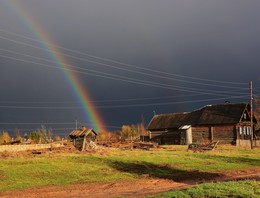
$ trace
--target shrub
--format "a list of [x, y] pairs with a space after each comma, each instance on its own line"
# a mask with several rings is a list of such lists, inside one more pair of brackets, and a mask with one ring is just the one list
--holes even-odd
[[0, 144], [5, 144], [11, 142], [12, 139], [7, 131], [6, 131], [2, 132], [2, 134], [0, 136]]

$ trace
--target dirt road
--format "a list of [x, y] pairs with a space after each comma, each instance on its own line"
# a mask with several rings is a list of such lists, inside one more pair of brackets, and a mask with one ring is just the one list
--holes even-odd
[[189, 188], [198, 184], [202, 183], [222, 181], [227, 181], [247, 179], [253, 179], [260, 180], [260, 170], [252, 170], [245, 172], [237, 172], [229, 173], [225, 174], [220, 177], [212, 178], [196, 178], [178, 182], [170, 180], [160, 179], [152, 179], [152, 178], [129, 182], [121, 182], [94, 184], [83, 183], [77, 184], [73, 184], [66, 186], [51, 186], [39, 188], [24, 189], [19, 191], [11, 192], [0, 193], [0, 197], [7, 198], [15, 197], [38, 198], [43, 198], [47, 197], [56, 198], [65, 197], [63, 198], [80, 197], [116, 197], [120, 196], [131, 197], [140, 197], [168, 191]]

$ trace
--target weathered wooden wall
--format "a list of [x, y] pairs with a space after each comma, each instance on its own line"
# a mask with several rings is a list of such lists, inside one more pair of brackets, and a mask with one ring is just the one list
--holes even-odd
[[220, 144], [235, 144], [236, 138], [236, 126], [230, 125], [228, 126], [214, 126], [213, 129], [213, 141], [219, 141]]
[[193, 143], [207, 143], [211, 142], [210, 127], [192, 127], [192, 139]]
[[177, 145], [182, 144], [182, 133], [178, 130], [172, 130], [170, 131], [155, 131], [151, 132], [151, 136], [152, 141], [158, 143], [160, 145]]
[[151, 139], [156, 137], [162, 134], [164, 131], [153, 131], [150, 133], [150, 137]]
[[76, 149], [77, 148], [79, 150], [81, 150], [83, 145], [84, 138], [79, 138], [72, 140], [74, 141], [74, 145]]
[[97, 137], [96, 136], [94, 133], [91, 133], [86, 136], [86, 141], [91, 141], [95, 142]]
[[[193, 126], [191, 130], [192, 138], [192, 142], [194, 143], [203, 144], [207, 144], [207, 143], [219, 141], [219, 144], [236, 144], [237, 134], [237, 128], [239, 128], [235, 125], [217, 125], [213, 126]], [[164, 132], [162, 131], [152, 132], [152, 137], [154, 141], [160, 144], [186, 144], [186, 131], [182, 130], [171, 130], [173, 131]]]
[[236, 126], [230, 125], [220, 125], [218, 126], [207, 126], [201, 127], [203, 126], [197, 127], [192, 127], [192, 131], [193, 143], [206, 143], [219, 141], [219, 144], [235, 144], [236, 138]]
[[180, 131], [170, 131], [172, 132], [167, 132], [167, 134], [161, 137], [161, 144], [164, 145], [177, 145], [181, 144], [181, 135]]

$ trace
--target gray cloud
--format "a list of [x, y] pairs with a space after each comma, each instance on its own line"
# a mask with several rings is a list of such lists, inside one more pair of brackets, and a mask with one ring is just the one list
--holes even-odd
[[[230, 81], [247, 83], [253, 79], [255, 87], [259, 87], [259, 66], [260, 28], [258, 20], [260, 18], [259, 1], [223, 1], [204, 1], [200, 0], [160, 1], [143, 0], [133, 1], [107, 0], [83, 1], [79, 0], [73, 1], [65, 0], [45, 1], [25, 0], [20, 2], [26, 9], [28, 13], [51, 37], [55, 44], [82, 53], [86, 53], [132, 65], [162, 72], [221, 81]], [[89, 92], [93, 100], [98, 101], [105, 100], [147, 98], [167, 96], [180, 96], [179, 98], [157, 99], [108, 102], [95, 102], [95, 106], [103, 106], [145, 104], [155, 104], [150, 106], [139, 107], [109, 108], [97, 108], [107, 125], [117, 126], [139, 122], [142, 114], [148, 122], [152, 116], [154, 110], [159, 113], [193, 110], [209, 103], [223, 102], [225, 100], [211, 101], [211, 99], [223, 97], [210, 95], [194, 96], [185, 96], [191, 92], [152, 87], [147, 85], [134, 84], [139, 80], [195, 89], [219, 90], [230, 91], [230, 89], [189, 83], [184, 81], [206, 83], [197, 80], [179, 77], [177, 81], [122, 70], [81, 60], [86, 59], [122, 68], [154, 75], [163, 75], [157, 73], [93, 58], [63, 50], [59, 51], [69, 54], [66, 61], [75, 66], [107, 73], [101, 75], [114, 75], [113, 79], [89, 75], [77, 74], [81, 82]], [[55, 69], [8, 59], [2, 56], [9, 56], [29, 60], [27, 58], [6, 52], [0, 51], [0, 88], [1, 92], [0, 101], [73, 101], [77, 102], [61, 71]], [[4, 122], [47, 122], [79, 120], [86, 122], [81, 110], [31, 110], [9, 109], [1, 108], [0, 120]], [[36, 38], [32, 31], [5, 3], [0, 2], [0, 29], [26, 36]], [[1, 48], [38, 57], [52, 59], [46, 52], [0, 38]], [[163, 103], [198, 100], [208, 100], [210, 101], [167, 105], [156, 105], [156, 103]], [[0, 32], [1, 37], [32, 43], [4, 32]], [[132, 83], [119, 80], [120, 76], [133, 79]], [[34, 60], [35, 62], [53, 65], [44, 61]], [[249, 98], [244, 98], [231, 101], [247, 101]], [[14, 127], [0, 125], [0, 130], [7, 127]], [[228, 85], [221, 83], [210, 83], [217, 85]], [[68, 106], [79, 105], [75, 104], [65, 104]], [[1, 102], [2, 107], [8, 104]], [[246, 84], [240, 87], [246, 88]], [[247, 93], [241, 89], [241, 93]], [[13, 105], [25, 105], [17, 103]]]

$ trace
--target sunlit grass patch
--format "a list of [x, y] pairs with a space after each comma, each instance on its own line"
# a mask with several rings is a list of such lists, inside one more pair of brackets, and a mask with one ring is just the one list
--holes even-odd
[[235, 147], [219, 147], [216, 151], [196, 153], [188, 152], [186, 146], [169, 146], [164, 149], [146, 150], [125, 150], [105, 148], [95, 151], [97, 152], [73, 153], [60, 154], [58, 153], [47, 153], [35, 156], [21, 156], [14, 158], [5, 158], [0, 160], [0, 190], [11, 190], [31, 187], [35, 187], [51, 185], [64, 185], [82, 181], [92, 183], [122, 181], [139, 179], [145, 177], [165, 179], [169, 179], [174, 181], [178, 181], [182, 179], [190, 179], [198, 177], [208, 177], [212, 178], [217, 177], [226, 172], [230, 172], [242, 170], [254, 169], [260, 167], [260, 149], [256, 149], [252, 150]]
[[202, 184], [188, 189], [182, 190], [172, 191], [164, 193], [161, 193], [153, 196], [149, 196], [147, 197], [153, 198], [157, 198], [161, 197], [168, 198], [166, 197], [173, 198], [191, 198], [212, 197], [216, 198], [235, 197], [245, 197], [256, 198], [260, 197], [260, 181], [252, 180], [249, 180], [245, 181], [238, 181], [228, 182], [216, 183]]

